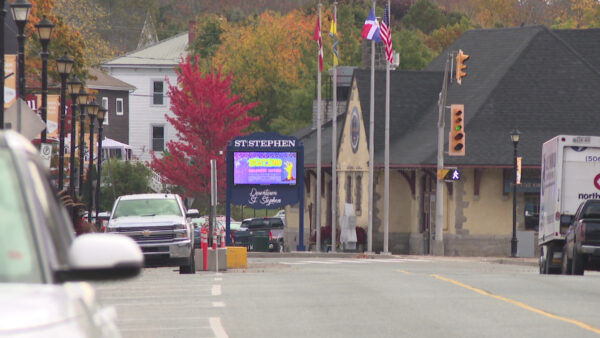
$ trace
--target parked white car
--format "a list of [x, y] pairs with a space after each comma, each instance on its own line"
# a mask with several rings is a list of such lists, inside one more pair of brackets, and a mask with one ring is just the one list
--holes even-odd
[[20, 134], [10, 131], [0, 131], [0, 219], [0, 337], [120, 337], [115, 322], [116, 313], [114, 308], [103, 307], [97, 301], [94, 290], [86, 280], [103, 280], [137, 276], [143, 265], [143, 255], [135, 242], [125, 236], [102, 234], [86, 234], [74, 238], [74, 229], [67, 211], [51, 187], [47, 172], [41, 163], [37, 149]]

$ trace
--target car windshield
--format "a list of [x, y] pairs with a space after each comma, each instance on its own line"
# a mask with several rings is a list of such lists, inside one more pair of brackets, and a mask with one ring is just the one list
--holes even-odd
[[7, 150], [0, 150], [0, 216], [0, 263], [0, 283], [13, 283], [17, 282], [38, 283], [42, 281], [42, 273], [32, 232], [32, 225], [27, 213], [25, 204], [12, 158]]
[[176, 199], [135, 199], [133, 200], [120, 200], [115, 209], [113, 218], [133, 216], [159, 216], [166, 215], [183, 216]]

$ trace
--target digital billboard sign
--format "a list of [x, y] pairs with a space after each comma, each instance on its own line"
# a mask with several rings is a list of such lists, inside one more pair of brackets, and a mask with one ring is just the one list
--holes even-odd
[[233, 152], [233, 177], [234, 185], [269, 185], [273, 184], [286, 185], [296, 185], [297, 179], [296, 175], [297, 157], [297, 152]]

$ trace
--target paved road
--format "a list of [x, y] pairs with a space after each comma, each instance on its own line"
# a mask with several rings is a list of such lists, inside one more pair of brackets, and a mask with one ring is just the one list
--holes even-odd
[[119, 315], [118, 323], [125, 337], [508, 337], [600, 337], [600, 306], [600, 273], [586, 272], [585, 276], [540, 275], [532, 261], [520, 261], [515, 264], [499, 264], [500, 260], [465, 258], [414, 256], [397, 256], [372, 259], [335, 257], [291, 257], [282, 255], [274, 258], [249, 258], [249, 269], [227, 271], [223, 273], [199, 272], [194, 275], [180, 275], [172, 268], [146, 268], [141, 276], [130, 281], [96, 284], [102, 301], [108, 305], [115, 305]]

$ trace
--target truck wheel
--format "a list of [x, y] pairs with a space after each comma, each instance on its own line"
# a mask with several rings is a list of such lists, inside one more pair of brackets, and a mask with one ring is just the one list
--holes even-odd
[[191, 254], [188, 260], [189, 264], [187, 265], [180, 266], [179, 274], [195, 274], [195, 263], [194, 250], [191, 250]]
[[575, 275], [583, 275], [584, 273], [584, 263], [583, 265], [584, 256], [580, 254], [578, 254], [575, 247], [574, 247], [573, 251], [572, 264], [572, 274]]
[[567, 245], [565, 244], [562, 251], [562, 256], [561, 273], [567, 275], [571, 275], [572, 273], [572, 261], [568, 259], [567, 252]]

